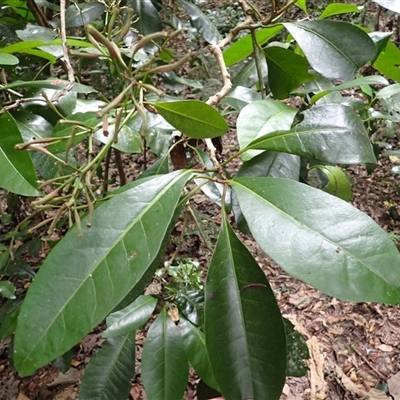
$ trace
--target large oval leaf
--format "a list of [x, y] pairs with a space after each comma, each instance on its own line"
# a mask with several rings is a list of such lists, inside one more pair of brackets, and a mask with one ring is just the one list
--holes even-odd
[[277, 46], [272, 46], [262, 49], [266, 57], [268, 68], [268, 80], [270, 89], [276, 99], [286, 99], [292, 91], [304, 83], [309, 82], [315, 79], [315, 75], [308, 73], [309, 65], [306, 59], [290, 50]]
[[279, 308], [266, 276], [247, 249], [236, 236], [224, 216], [216, 247], [209, 268], [206, 285], [205, 322], [205, 334], [206, 344], [214, 376], [223, 396], [227, 399], [245, 399], [270, 400], [279, 399], [285, 381], [286, 361], [286, 350], [285, 331]]
[[149, 400], [181, 400], [186, 389], [189, 369], [181, 335], [177, 327], [168, 315], [164, 308], [161, 313], [152, 324], [149, 330], [143, 347], [141, 371], [141, 378], [146, 391], [146, 395]]
[[[304, 120], [293, 128], [285, 132], [275, 132], [260, 137], [249, 144], [245, 149], [257, 149], [272, 150], [294, 154], [334, 164], [376, 163], [372, 147], [361, 118], [350, 107], [338, 104], [317, 105], [304, 113]], [[249, 104], [242, 112], [253, 105]], [[238, 120], [238, 135], [239, 133], [239, 118]]]
[[57, 246], [50, 253], [29, 289], [21, 310], [16, 333], [14, 349], [14, 359], [16, 367], [21, 375], [27, 375], [54, 359], [68, 350], [120, 303], [134, 286], [138, 296], [157, 268], [161, 251], [165, 248], [164, 238], [168, 238], [175, 222], [174, 212], [184, 186], [191, 173], [178, 171], [141, 182], [101, 205], [94, 211], [91, 228], [83, 226], [83, 237], [78, 237], [77, 229], [71, 229]]
[[[292, 124], [297, 111], [288, 105], [272, 100], [259, 100], [251, 103], [242, 109], [237, 121], [237, 133], [240, 150], [245, 148], [256, 139], [272, 132], [279, 130], [289, 130]], [[242, 154], [242, 158], [245, 162], [262, 152], [252, 150]]]
[[201, 379], [209, 386], [218, 391], [218, 386], [214, 378], [205, 342], [204, 334], [200, 329], [184, 318], [182, 316], [179, 321], [180, 332], [183, 340], [184, 346], [189, 362]]
[[193, 24], [197, 30], [208, 43], [215, 44], [222, 38], [218, 31], [214, 25], [209, 19], [196, 5], [189, 2], [185, 0], [179, 0], [182, 6], [188, 14]]
[[2, 167], [0, 177], [0, 187], [14, 193], [25, 196], [37, 196], [41, 193], [37, 188], [37, 179], [31, 158], [27, 152], [15, 150], [15, 146], [23, 141], [19, 128], [11, 114], [5, 111], [0, 117], [0, 126], [2, 132], [0, 136], [0, 164]]
[[108, 339], [102, 345], [101, 349], [98, 350], [90, 361], [85, 370], [82, 381], [79, 394], [79, 400], [99, 400], [122, 399], [128, 398], [131, 387], [130, 380], [135, 376], [135, 331], [123, 336]]
[[148, 0], [128, 0], [127, 5], [132, 7], [137, 17], [137, 21], [133, 25], [136, 30], [142, 35], [147, 35], [156, 32], [161, 31], [163, 27], [162, 21], [159, 15], [157, 10], [154, 6], [152, 2]]
[[188, 101], [180, 101], [151, 103], [164, 118], [169, 123], [177, 129], [189, 137], [200, 139], [212, 138], [220, 136], [228, 130], [228, 125], [222, 116], [212, 107], [203, 102], [195, 100]]
[[285, 26], [292, 35], [306, 56], [313, 69], [327, 78], [347, 80], [352, 79], [356, 74], [357, 70], [367, 62], [375, 57], [376, 51], [375, 45], [366, 33], [352, 24], [343, 22], [326, 20], [316, 20], [314, 21], [305, 21], [293, 23], [284, 23]]
[[238, 178], [233, 181], [233, 188], [252, 234], [263, 250], [291, 275], [304, 281], [326, 293], [344, 300], [360, 302], [368, 301], [400, 303], [400, 255], [395, 245], [388, 235], [369, 217], [344, 201], [308, 186], [288, 179], [270, 178]]
[[105, 6], [102, 2], [96, 1], [91, 1], [89, 2], [85, 2], [78, 4], [72, 4], [67, 8], [65, 17], [66, 19], [66, 27], [68, 28], [82, 26], [96, 20], [98, 18], [102, 15], [105, 10]]

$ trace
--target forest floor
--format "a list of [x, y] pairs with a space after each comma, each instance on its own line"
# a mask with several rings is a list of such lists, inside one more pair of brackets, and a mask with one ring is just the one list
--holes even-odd
[[[297, 329], [307, 341], [310, 353], [308, 375], [301, 378], [288, 378], [281, 400], [308, 399], [350, 400], [355, 399], [388, 399], [385, 393], [389, 390], [393, 399], [400, 400], [400, 311], [398, 306], [390, 306], [374, 303], [352, 303], [341, 301], [323, 294], [317, 290], [289, 276], [270, 260], [258, 247], [251, 237], [244, 237], [245, 243], [265, 272], [274, 290], [283, 315], [292, 321]], [[0, 399], [9, 400], [77, 400], [79, 384], [85, 366], [102, 342], [101, 334], [102, 326], [98, 326], [75, 347], [70, 369], [65, 374], [50, 366], [41, 369], [27, 378], [21, 378], [11, 369], [7, 356], [10, 340], [0, 341]], [[371, 175], [362, 167], [352, 167], [347, 170], [353, 181], [353, 204], [369, 215], [382, 227], [400, 238], [400, 177], [389, 172], [400, 160], [381, 156], [378, 165]], [[207, 264], [209, 254], [195, 233], [190, 242], [180, 250], [180, 256], [199, 260], [203, 265]], [[215, 208], [205, 197], [197, 198], [202, 220], [209, 226], [208, 235], [213, 236], [213, 227], [218, 225]], [[237, 146], [234, 129], [223, 140], [223, 157], [228, 157]], [[138, 379], [132, 382], [131, 400], [146, 400], [140, 382], [140, 371], [136, 371]], [[196, 377], [192, 376], [185, 399], [196, 399]], [[393, 148], [398, 148], [400, 134], [398, 130], [396, 136], [389, 141]], [[138, 337], [138, 359], [144, 336], [142, 331]], [[216, 8], [222, 4], [223, 0], [211, 1], [210, 9]], [[132, 166], [132, 159], [127, 157], [123, 161]], [[34, 263], [40, 264], [41, 258]]]

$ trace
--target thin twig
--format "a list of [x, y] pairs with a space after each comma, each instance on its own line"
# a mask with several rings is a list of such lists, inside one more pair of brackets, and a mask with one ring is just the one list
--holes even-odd
[[351, 346], [351, 347], [357, 355], [359, 355], [366, 364], [370, 367], [372, 371], [374, 371], [377, 375], [382, 381], [386, 381], [387, 379], [387, 377], [383, 375], [380, 371], [376, 369], [370, 361], [357, 349], [353, 346]]
[[63, 62], [67, 71], [69, 84], [67, 86], [55, 95], [52, 99], [53, 102], [59, 102], [60, 98], [67, 94], [72, 88], [75, 82], [74, 73], [73, 69], [71, 65], [68, 53], [67, 41], [66, 32], [66, 18], [65, 20], [66, 13], [66, 9], [65, 0], [60, 0], [60, 24], [62, 41], [63, 55]]

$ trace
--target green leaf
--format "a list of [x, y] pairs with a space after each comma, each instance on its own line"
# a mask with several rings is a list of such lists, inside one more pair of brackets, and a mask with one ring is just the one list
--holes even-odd
[[[349, 178], [345, 172], [341, 168], [333, 166], [325, 165], [315, 165], [310, 168], [308, 176], [308, 182], [314, 187], [319, 188], [330, 194], [335, 196], [345, 201], [350, 201], [352, 197], [351, 187], [351, 183]], [[312, 172], [315, 172], [314, 180], [315, 184], [310, 183], [310, 179], [314, 176]]]
[[[139, 183], [131, 189], [117, 195], [97, 208], [93, 214], [91, 227], [86, 227], [82, 220], [82, 234], [79, 238], [76, 227], [72, 228], [49, 254], [29, 289], [20, 314], [15, 340], [14, 362], [21, 375], [27, 375], [59, 356], [73, 346], [123, 300], [130, 291], [133, 297], [132, 302], [140, 294], [157, 268], [161, 252], [166, 247], [165, 238], [169, 239], [176, 217], [174, 213], [183, 188], [190, 176], [191, 171], [177, 171], [166, 175], [161, 175]], [[68, 266], [59, 260], [68, 260]]]
[[[224, 60], [227, 67], [231, 66], [243, 60], [252, 54], [254, 50], [251, 35], [249, 34], [235, 42], [223, 52]], [[258, 45], [263, 45], [283, 29], [283, 25], [275, 25], [277, 26], [261, 29], [256, 31], [255, 33]]]
[[387, 9], [397, 13], [400, 13], [400, 2], [399, 4], [398, 0], [373, 0], [374, 2]]
[[80, 388], [79, 395], [79, 400], [93, 400], [128, 399], [131, 387], [130, 380], [135, 376], [135, 332], [122, 336], [108, 339], [103, 343], [101, 348], [97, 351], [90, 361], [85, 370]]
[[380, 99], [390, 97], [396, 95], [400, 93], [400, 83], [396, 83], [398, 84], [394, 84], [382, 89], [376, 93], [374, 97], [377, 99]]
[[241, 86], [237, 86], [232, 90], [221, 100], [221, 104], [225, 104], [229, 105], [238, 111], [240, 111], [248, 104], [252, 102], [257, 100], [261, 100], [261, 94], [255, 90], [251, 89]]
[[14, 193], [25, 196], [37, 196], [41, 194], [37, 189], [37, 179], [30, 156], [27, 152], [14, 150], [15, 145], [22, 142], [21, 134], [15, 121], [9, 112], [5, 112], [0, 117], [0, 125], [2, 133], [0, 136], [0, 164], [2, 167], [2, 172], [0, 175], [0, 187]]
[[316, 20], [291, 23], [285, 23], [284, 25], [288, 30], [304, 53], [313, 69], [322, 75], [330, 79], [337, 79], [348, 80], [353, 78], [356, 74], [358, 69], [367, 62], [375, 57], [376, 52], [376, 48], [373, 42], [365, 32], [350, 23], [326, 20]]
[[400, 82], [400, 68], [398, 67], [400, 58], [400, 50], [393, 42], [389, 41], [384, 51], [381, 52], [376, 60], [374, 61], [373, 66], [380, 72], [389, 78], [395, 81]]
[[316, 77], [308, 72], [309, 64], [305, 58], [291, 51], [278, 46], [273, 46], [262, 49], [266, 57], [268, 68], [268, 76], [269, 86], [275, 98], [280, 99], [286, 99], [292, 91], [304, 83], [314, 80]]
[[377, 49], [377, 52], [376, 57], [373, 61], [373, 64], [374, 63], [376, 59], [381, 53], [381, 52], [385, 50], [388, 44], [389, 42], [390, 44], [390, 39], [393, 34], [393, 32], [380, 32], [378, 31], [374, 32], [370, 32], [366, 31], [369, 35], [370, 37], [373, 41]]
[[179, 290], [175, 297], [175, 301], [183, 315], [192, 323], [202, 328], [204, 321], [204, 294], [203, 290], [187, 290]]
[[141, 377], [145, 389], [146, 395], [149, 400], [181, 400], [186, 389], [189, 369], [186, 354], [183, 345], [182, 338], [178, 329], [167, 313], [164, 308], [161, 313], [152, 324], [149, 330], [143, 347], [141, 371]]
[[15, 287], [12, 282], [8, 281], [0, 281], [0, 295], [6, 298], [10, 299], [14, 299], [16, 298], [15, 293]]
[[[251, 87], [258, 83], [259, 80], [257, 70], [254, 58], [250, 60], [250, 61], [246, 63], [242, 69], [236, 74], [232, 80], [233, 87], [240, 86]], [[268, 74], [267, 64], [265, 58], [261, 58], [261, 74], [263, 78], [264, 83], [269, 83], [267, 78]]]
[[360, 11], [357, 6], [353, 4], [337, 3], [333, 3], [328, 5], [322, 13], [319, 18], [322, 19], [336, 15], [348, 13], [358, 12]]
[[307, 366], [305, 360], [309, 360], [309, 351], [307, 345], [304, 340], [300, 333], [296, 331], [294, 326], [290, 320], [283, 318], [283, 320], [285, 327], [286, 338], [287, 348], [287, 363], [286, 376], [290, 376], [299, 377], [305, 376], [307, 372]]
[[379, 302], [395, 304], [400, 302], [400, 255], [395, 245], [387, 234], [371, 218], [342, 200], [306, 185], [291, 180], [275, 178], [236, 178], [233, 182], [233, 188], [252, 234], [263, 250], [283, 268], [290, 275], [301, 280], [330, 295], [343, 300], [359, 302]]
[[144, 325], [148, 320], [152, 314], [157, 304], [157, 299], [151, 296], [141, 295], [131, 304], [123, 309], [111, 314], [107, 317], [107, 328], [102, 335], [105, 338], [109, 338], [126, 334], [134, 331]]
[[46, 43], [42, 40], [28, 40], [30, 41], [18, 42], [7, 46], [0, 49], [0, 53], [5, 54], [9, 54], [17, 52], [20, 53], [24, 53], [28, 50], [30, 50], [38, 47], [45, 44]]
[[16, 65], [19, 63], [19, 59], [13, 55], [11, 54], [1, 54], [0, 52], [0, 65]]
[[279, 399], [285, 381], [286, 361], [286, 349], [284, 325], [274, 294], [265, 275], [245, 246], [240, 242], [224, 216], [220, 233], [209, 268], [206, 285], [205, 324], [205, 340], [214, 376], [223, 396], [228, 399]]
[[[129, 126], [125, 125], [121, 127], [118, 133], [117, 142], [112, 145], [112, 147], [125, 153], [139, 153], [143, 151], [143, 141], [141, 136], [139, 132], [132, 130]], [[99, 129], [94, 135], [94, 138], [105, 144], [107, 144], [110, 140], [114, 140], [115, 125], [111, 125], [108, 129], [108, 136], [104, 136], [103, 129]]]
[[164, 118], [169, 123], [177, 129], [189, 137], [198, 139], [213, 138], [223, 135], [228, 129], [228, 125], [222, 116], [212, 107], [200, 101], [194, 100], [188, 101], [180, 101], [157, 103], [151, 103]]
[[[245, 148], [256, 139], [272, 132], [279, 130], [289, 130], [296, 114], [296, 110], [286, 104], [272, 100], [259, 100], [251, 103], [242, 109], [237, 120], [237, 136], [240, 149], [244, 149]], [[245, 162], [262, 152], [252, 150], [242, 154], [242, 158]]]
[[188, 360], [191, 365], [202, 380], [209, 386], [214, 389], [218, 390], [218, 386], [214, 378], [205, 342], [204, 333], [190, 322], [184, 318], [181, 317], [179, 321], [180, 333], [182, 337]]
[[139, 19], [132, 25], [138, 32], [144, 36], [158, 31], [162, 31], [163, 27], [162, 21], [156, 9], [151, 1], [145, 0], [128, 0], [127, 5], [133, 8], [135, 15]]
[[307, 9], [306, 0], [297, 0], [296, 5], [297, 6], [302, 9], [305, 13], [307, 13]]
[[94, 21], [100, 17], [104, 13], [105, 9], [105, 5], [98, 1], [88, 1], [90, 2], [76, 3], [69, 6], [66, 10], [65, 16], [66, 20], [66, 26], [67, 28], [83, 26], [84, 25]]
[[[1, 320], [0, 327], [0, 340], [6, 339], [7, 338], [15, 333], [15, 328], [16, 330], [18, 316], [21, 308], [19, 304], [15, 309], [8, 314], [5, 318]], [[18, 298], [14, 301], [18, 302]]]
[[377, 84], [382, 85], [388, 85], [389, 83], [384, 77], [378, 76], [367, 76], [365, 77], [357, 78], [339, 85], [333, 87], [318, 93], [312, 97], [311, 104], [315, 104], [318, 100], [333, 91], [339, 91], [359, 86], [366, 85], [373, 85]]
[[211, 44], [215, 44], [221, 39], [221, 35], [219, 33], [217, 29], [214, 25], [209, 19], [196, 5], [185, 0], [179, 0], [179, 2], [188, 14], [193, 24], [197, 30], [202, 36], [204, 40]]
[[260, 137], [248, 145], [245, 149], [259, 149], [279, 151], [294, 154], [313, 159], [335, 164], [377, 163], [375, 157], [372, 146], [367, 134], [362, 119], [349, 107], [338, 104], [316, 105], [304, 113], [304, 120], [293, 128], [285, 132], [275, 132]]

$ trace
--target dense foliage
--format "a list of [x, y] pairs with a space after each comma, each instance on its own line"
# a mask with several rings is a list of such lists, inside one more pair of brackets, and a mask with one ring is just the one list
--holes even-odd
[[[362, 163], [373, 169], [383, 141], [400, 121], [399, 106], [400, 90], [399, 51], [388, 32], [371, 31], [363, 25], [368, 5], [333, 3], [323, 8], [308, 7], [305, 0], [283, 2], [271, 0], [262, 10], [244, 0], [213, 11], [202, 9], [201, 2], [144, 0], [82, 1], [70, 5], [38, 2], [1, 1], [0, 165], [0, 187], [8, 193], [8, 212], [2, 215], [2, 224], [11, 228], [0, 236], [0, 291], [7, 300], [0, 312], [0, 339], [14, 334], [12, 363], [22, 377], [61, 357], [67, 360], [74, 345], [106, 318], [105, 342], [88, 364], [80, 390], [80, 399], [127, 399], [135, 372], [135, 331], [149, 323], [141, 359], [141, 378], [149, 400], [183, 398], [191, 365], [204, 383], [227, 399], [279, 399], [286, 376], [303, 376], [308, 352], [303, 339], [282, 315], [266, 276], [235, 231], [250, 233], [263, 250], [287, 273], [338, 299], [359, 302], [369, 301], [396, 304], [400, 302], [400, 255], [390, 236], [369, 217], [351, 205], [351, 183], [342, 167]], [[165, 250], [179, 220], [182, 243], [189, 218], [194, 218], [195, 198], [201, 190], [221, 210], [218, 235], [208, 266], [199, 267], [194, 260], [165, 260]], [[238, 113], [236, 126], [237, 150], [229, 154], [221, 153], [221, 138], [229, 132], [228, 117]], [[37, 254], [44, 243], [52, 248], [37, 273], [22, 257], [24, 253]], [[127, 183], [127, 171], [120, 154], [136, 154], [135, 180]], [[158, 295], [142, 294], [153, 278], [163, 283]], [[16, 278], [32, 280], [25, 297], [15, 287]], [[393, 13], [400, 13], [398, 1], [375, 1]], [[21, 219], [16, 216], [23, 195], [30, 209]], [[230, 162], [240, 160], [241, 167], [234, 172]], [[119, 171], [116, 179], [110, 176], [111, 167]]]

